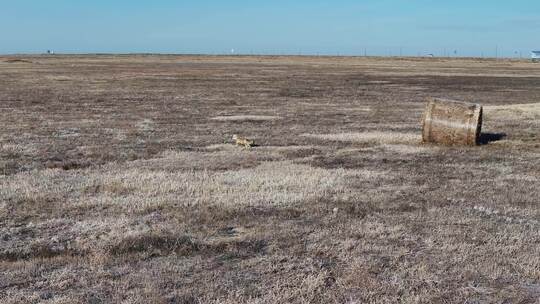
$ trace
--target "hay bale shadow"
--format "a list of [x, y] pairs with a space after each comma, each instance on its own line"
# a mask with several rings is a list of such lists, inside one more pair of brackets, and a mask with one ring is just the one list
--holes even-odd
[[479, 145], [484, 145], [488, 144], [492, 142], [499, 141], [505, 138], [508, 135], [505, 133], [490, 133], [488, 132], [486, 133], [482, 132], [478, 140]]

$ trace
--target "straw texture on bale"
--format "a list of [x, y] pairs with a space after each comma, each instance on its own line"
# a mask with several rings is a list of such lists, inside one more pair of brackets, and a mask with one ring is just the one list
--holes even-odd
[[427, 106], [423, 118], [423, 132], [422, 137], [424, 142], [428, 142], [449, 145], [478, 145], [481, 133], [482, 119], [482, 106], [475, 104], [445, 99], [433, 98], [429, 98]]

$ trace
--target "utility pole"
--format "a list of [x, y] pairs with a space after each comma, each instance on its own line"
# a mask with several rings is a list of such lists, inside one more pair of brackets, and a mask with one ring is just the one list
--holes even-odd
[[496, 45], [495, 52], [495, 58], [498, 59], [498, 45]]

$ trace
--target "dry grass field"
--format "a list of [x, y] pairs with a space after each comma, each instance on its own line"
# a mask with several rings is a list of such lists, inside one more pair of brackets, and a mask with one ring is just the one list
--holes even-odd
[[[540, 64], [510, 60], [295, 57], [272, 57], [134, 56], [50, 56], [0, 57], [0, 303], [539, 303], [540, 287]], [[427, 96], [478, 102], [485, 106], [483, 145], [476, 147], [444, 147], [420, 143], [420, 121]], [[247, 150], [233, 145], [233, 133], [255, 139], [257, 146]]]

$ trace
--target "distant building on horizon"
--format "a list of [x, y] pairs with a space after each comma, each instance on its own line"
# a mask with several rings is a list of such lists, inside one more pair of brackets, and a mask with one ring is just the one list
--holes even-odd
[[540, 60], [540, 51], [532, 51], [531, 56], [533, 62], [539, 62]]

